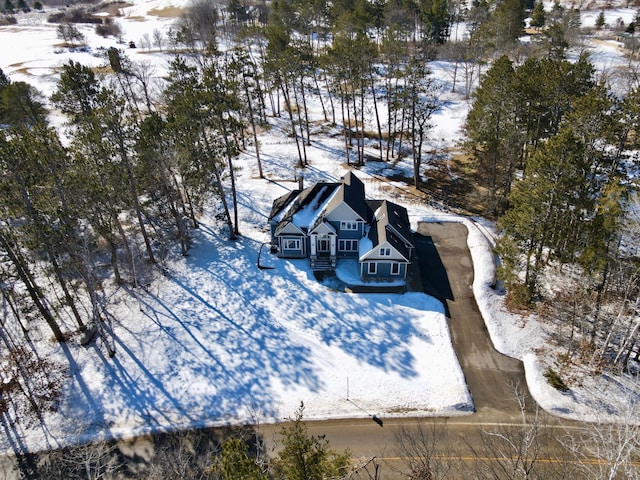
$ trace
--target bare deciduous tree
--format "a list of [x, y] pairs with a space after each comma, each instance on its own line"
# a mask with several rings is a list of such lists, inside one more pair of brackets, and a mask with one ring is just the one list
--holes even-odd
[[[547, 427], [545, 414], [537, 405], [532, 408], [527, 404], [528, 400], [525, 391], [516, 385], [514, 389], [514, 397], [518, 404], [520, 415], [520, 421], [502, 425], [480, 432], [481, 441], [479, 445], [468, 444], [474, 458], [473, 466], [475, 478], [481, 479], [506, 480], [520, 480], [559, 478], [565, 478], [564, 467], [570, 464], [557, 457], [562, 450], [551, 450], [550, 446], [557, 445], [553, 440], [553, 436]], [[550, 462], [554, 457], [556, 462]]]
[[636, 424], [640, 411], [640, 400], [636, 397], [632, 398], [620, 399], [618, 413], [622, 418], [616, 423], [611, 423], [612, 419], [600, 418], [589, 428], [576, 435], [575, 431], [568, 432], [563, 442], [568, 451], [572, 453], [584, 478], [604, 479], [611, 480], [622, 478], [630, 480], [640, 479], [640, 468], [638, 464], [638, 451], [640, 447], [640, 425]]
[[447, 435], [446, 426], [439, 425], [434, 422], [430, 425], [422, 424], [412, 429], [402, 428], [396, 433], [394, 448], [397, 456], [402, 459], [402, 464], [398, 469], [390, 464], [389, 468], [398, 472], [407, 478], [413, 480], [435, 480], [449, 478], [452, 472], [453, 462], [451, 452], [451, 444]]

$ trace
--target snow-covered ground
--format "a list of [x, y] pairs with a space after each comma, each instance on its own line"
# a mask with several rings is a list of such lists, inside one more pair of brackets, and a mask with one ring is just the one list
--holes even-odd
[[[136, 296], [124, 287], [111, 293], [114, 306], [111, 326], [116, 355], [110, 359], [100, 341], [84, 349], [75, 343], [47, 346], [56, 357], [71, 366], [58, 411], [45, 416], [43, 426], [16, 424], [10, 436], [0, 436], [0, 450], [41, 449], [98, 436], [127, 436], [153, 430], [256, 421], [276, 421], [290, 416], [303, 400], [307, 419], [362, 417], [468, 415], [474, 408], [453, 348], [442, 304], [422, 293], [358, 295], [336, 292], [317, 282], [305, 261], [276, 259], [263, 249], [262, 259], [274, 269], [257, 269], [260, 246], [269, 239], [266, 221], [273, 199], [296, 187], [294, 166], [297, 156], [294, 141], [282, 133], [274, 119], [274, 129], [261, 135], [262, 157], [268, 181], [258, 179], [255, 157], [248, 151], [237, 162], [242, 237], [231, 243], [221, 233], [212, 211], [205, 211], [190, 257], [170, 260], [167, 277], [160, 276]], [[414, 228], [418, 221], [448, 221], [465, 223], [469, 231], [468, 243], [474, 262], [474, 293], [497, 350], [524, 360], [530, 391], [544, 409], [567, 417], [593, 419], [604, 411], [614, 415], [634, 385], [624, 384], [631, 379], [597, 379], [562, 394], [548, 385], [541, 373], [551, 361], [535, 354], [547, 344], [548, 332], [534, 317], [524, 319], [506, 312], [503, 295], [493, 288], [495, 265], [492, 249], [493, 225], [483, 221], [446, 214], [394, 195], [391, 199], [407, 206]], [[95, 67], [105, 62], [92, 54], [98, 46], [127, 47], [94, 35], [92, 27], [81, 27], [91, 48], [89, 52], [60, 52], [54, 26], [45, 23], [45, 12], [19, 17], [19, 26], [0, 27], [0, 66], [13, 81], [27, 81], [48, 95], [54, 88], [59, 67], [70, 59]], [[308, 150], [310, 165], [305, 172], [305, 182], [338, 180], [346, 170], [341, 140], [319, 136]], [[135, 1], [118, 21], [125, 33], [122, 39], [136, 41], [156, 28], [166, 32], [173, 19], [149, 14], [177, 2]], [[447, 93], [448, 100], [434, 120], [433, 142], [441, 146], [455, 146], [469, 105], [463, 98]], [[381, 183], [375, 176], [391, 172], [389, 165], [372, 162], [356, 173], [365, 183], [369, 198], [384, 198], [391, 194], [387, 183]], [[163, 53], [127, 48], [131, 60], [154, 62], [160, 75], [167, 63]], [[625, 62], [616, 49], [604, 50], [601, 63]], [[450, 78], [445, 65], [433, 64], [435, 76], [445, 82]], [[410, 165], [401, 162], [395, 168], [410, 171]]]

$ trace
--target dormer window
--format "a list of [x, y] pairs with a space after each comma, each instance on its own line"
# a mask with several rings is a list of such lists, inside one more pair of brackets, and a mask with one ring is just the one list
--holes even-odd
[[353, 231], [357, 230], [358, 228], [358, 222], [354, 221], [341, 221], [340, 224], [340, 229], [344, 231], [346, 230]]
[[384, 247], [386, 248], [380, 248], [379, 255], [382, 256], [390, 256], [391, 254], [391, 250], [392, 249]]

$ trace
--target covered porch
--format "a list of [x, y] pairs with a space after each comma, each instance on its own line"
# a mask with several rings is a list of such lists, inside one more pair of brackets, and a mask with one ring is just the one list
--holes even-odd
[[336, 267], [337, 251], [337, 235], [334, 229], [329, 225], [323, 222], [310, 233], [310, 265], [313, 270], [334, 270]]

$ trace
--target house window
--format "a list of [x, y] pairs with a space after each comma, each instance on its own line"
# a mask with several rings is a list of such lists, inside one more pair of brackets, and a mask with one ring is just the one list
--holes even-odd
[[390, 256], [391, 254], [391, 249], [389, 248], [380, 248], [379, 255], [382, 256]]
[[358, 223], [355, 221], [341, 221], [340, 224], [340, 229], [343, 230], [347, 230], [354, 231], [358, 229]]
[[298, 239], [284, 239], [283, 242], [283, 249], [286, 250], [300, 250], [300, 240]]
[[398, 263], [392, 263], [391, 266], [391, 275], [399, 275], [400, 273], [400, 264]]
[[368, 274], [376, 274], [377, 272], [377, 263], [373, 262], [369, 262], [368, 265]]
[[339, 250], [340, 251], [347, 252], [351, 252], [358, 251], [358, 241], [356, 240], [339, 240], [338, 244]]

